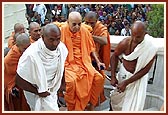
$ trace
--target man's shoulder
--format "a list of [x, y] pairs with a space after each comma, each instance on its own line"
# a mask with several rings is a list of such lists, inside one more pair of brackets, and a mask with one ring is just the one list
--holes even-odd
[[126, 44], [130, 42], [132, 38], [130, 37], [132, 36], [128, 36], [124, 38], [121, 42], [125, 43]]

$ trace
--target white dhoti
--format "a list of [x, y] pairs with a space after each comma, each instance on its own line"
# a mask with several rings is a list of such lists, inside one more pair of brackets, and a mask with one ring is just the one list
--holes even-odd
[[[114, 111], [142, 111], [144, 106], [146, 95], [147, 84], [148, 78], [148, 74], [145, 75], [136, 81], [132, 83], [127, 86], [125, 91], [122, 93], [117, 92], [115, 89], [111, 95], [111, 104]], [[133, 74], [129, 72], [124, 68], [123, 64], [120, 65], [119, 71], [117, 75], [117, 77], [119, 81], [120, 82], [125, 79], [127, 79], [131, 77], [146, 66], [153, 58], [156, 54], [157, 48], [155, 47], [151, 41], [152, 37], [147, 34], [146, 33], [144, 40], [138, 45], [137, 46], [131, 54], [127, 55], [123, 55], [123, 58], [126, 60], [131, 61], [137, 59], [137, 62], [136, 66], [135, 71]]]

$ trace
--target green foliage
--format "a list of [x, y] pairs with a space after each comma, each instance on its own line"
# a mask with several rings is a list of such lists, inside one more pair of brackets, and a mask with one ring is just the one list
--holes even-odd
[[167, 26], [165, 25], [164, 24], [164, 4], [152, 4], [151, 7], [152, 7], [152, 11], [151, 11], [147, 13], [148, 27], [147, 29], [150, 35], [154, 36], [152, 37], [163, 38], [164, 36], [164, 26]]

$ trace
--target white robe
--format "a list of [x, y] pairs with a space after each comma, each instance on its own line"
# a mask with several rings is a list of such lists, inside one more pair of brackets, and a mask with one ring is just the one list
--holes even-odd
[[19, 61], [18, 65], [17, 72], [23, 79], [37, 86], [38, 88], [38, 93], [47, 91], [50, 92], [50, 95], [44, 98], [38, 96], [33, 93], [28, 92], [24, 91], [27, 101], [30, 106], [31, 110], [36, 111], [50, 111], [54, 110], [55, 111], [59, 111], [58, 105], [57, 102], [57, 92], [60, 87], [64, 69], [64, 63], [68, 53], [68, 51], [65, 45], [61, 42], [59, 44], [56, 50], [52, 51], [46, 48], [42, 39], [41, 37], [39, 40], [29, 46], [20, 58]]
[[[111, 96], [111, 104], [114, 110], [131, 111], [142, 111], [144, 106], [146, 95], [147, 84], [148, 78], [148, 74], [147, 74], [143, 76], [143, 77], [132, 83], [127, 86], [125, 91], [122, 93], [115, 92], [118, 90], [115, 90]], [[120, 82], [125, 79], [132, 77], [132, 75], [136, 73], [146, 66], [153, 58], [156, 54], [157, 50], [157, 47], [153, 44], [151, 39], [155, 39], [153, 38], [147, 34], [146, 34], [143, 41], [139, 44], [137, 46], [131, 54], [127, 55], [124, 55], [123, 53], [123, 58], [126, 60], [131, 61], [137, 59], [137, 63], [136, 66], [135, 71], [133, 74], [129, 72], [124, 68], [123, 64], [121, 64], [117, 76]]]

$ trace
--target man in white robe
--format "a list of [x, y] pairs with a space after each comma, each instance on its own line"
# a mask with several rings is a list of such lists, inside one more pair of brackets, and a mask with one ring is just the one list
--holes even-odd
[[[157, 51], [156, 47], [152, 42], [153, 37], [146, 34], [146, 26], [143, 22], [139, 21], [136, 21], [133, 25], [131, 29], [131, 36], [126, 38], [119, 43], [115, 50], [113, 55], [111, 57], [111, 68], [112, 66], [111, 75], [111, 84], [116, 88], [111, 95], [111, 105], [113, 110], [116, 111], [142, 111], [144, 106], [146, 95], [147, 84], [148, 78], [148, 73], [154, 61], [155, 56]], [[118, 72], [116, 76], [116, 71], [119, 59], [119, 55], [120, 56], [122, 55], [123, 59]]]
[[23, 54], [19, 60], [19, 61], [17, 69], [16, 84], [23, 89], [28, 103], [29, 104], [32, 111], [59, 111], [59, 110], [57, 102], [57, 92], [59, 89], [61, 85], [64, 69], [64, 63], [66, 59], [68, 52], [68, 51], [66, 47], [60, 40], [61, 34], [60, 30], [56, 25], [52, 24], [48, 24], [43, 28], [42, 38], [38, 39], [35, 43], [31, 44]]

